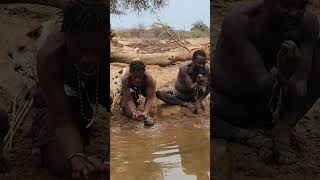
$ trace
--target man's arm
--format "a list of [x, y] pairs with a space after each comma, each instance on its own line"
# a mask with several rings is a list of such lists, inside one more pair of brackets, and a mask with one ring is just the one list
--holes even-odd
[[145, 102], [144, 109], [143, 113], [147, 115], [149, 112], [153, 104], [155, 98], [156, 82], [152, 77], [148, 77], [147, 83], [148, 85], [146, 92], [146, 98]]
[[201, 97], [200, 95], [196, 101], [196, 104], [199, 104], [206, 98], [210, 91], [210, 70], [209, 66], [206, 66], [206, 71], [205, 75], [204, 79], [205, 77], [206, 90], [205, 92], [201, 94]]
[[127, 78], [124, 78], [122, 81], [122, 90], [124, 95], [125, 101], [126, 104], [130, 112], [132, 112], [136, 110], [136, 106], [133, 100], [130, 90], [129, 83]]
[[48, 100], [49, 118], [50, 121], [55, 121], [57, 125], [55, 131], [56, 136], [58, 141], [64, 149], [66, 156], [76, 153], [83, 153], [83, 145], [81, 140], [80, 135], [75, 125], [72, 120], [70, 105], [66, 96], [64, 90], [62, 75], [62, 67], [58, 60], [54, 56], [46, 54], [42, 55], [40, 49], [38, 57], [38, 71], [40, 86], [44, 91], [46, 95]]
[[194, 91], [196, 87], [196, 86], [195, 82], [194, 84], [189, 74], [188, 65], [185, 65], [181, 66], [178, 73], [178, 77], [177, 82], [178, 80], [178, 86], [180, 86], [176, 89], [180, 90], [178, 89], [184, 89], [186, 91]]
[[308, 14], [305, 19], [304, 25], [304, 29], [303, 33], [305, 36], [304, 40], [301, 45], [300, 50], [302, 59], [301, 60], [301, 65], [298, 67], [297, 72], [297, 80], [305, 80], [309, 79], [313, 58], [314, 47], [314, 43], [316, 42], [319, 30], [319, 28], [318, 21], [316, 17], [310, 14]]
[[224, 20], [222, 27], [222, 32], [221, 32], [227, 47], [230, 52], [237, 59], [234, 59], [234, 65], [241, 69], [246, 73], [246, 77], [250, 78], [250, 79], [259, 90], [260, 88], [259, 94], [264, 94], [270, 92], [272, 84], [273, 75], [267, 71], [264, 65], [264, 61], [254, 45], [250, 42], [249, 37], [249, 21], [248, 16], [236, 14], [232, 14], [234, 15], [227, 16]]

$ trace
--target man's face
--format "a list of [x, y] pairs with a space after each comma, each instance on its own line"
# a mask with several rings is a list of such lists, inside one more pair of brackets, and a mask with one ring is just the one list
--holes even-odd
[[302, 21], [308, 2], [308, 0], [267, 0], [269, 1], [269, 5], [270, 15], [273, 16], [273, 20], [278, 22], [281, 27], [284, 31], [290, 31], [294, 30], [299, 27]]
[[101, 61], [104, 60], [104, 57], [106, 49], [107, 43], [108, 43], [104, 33], [98, 32], [87, 32], [83, 33], [71, 33], [66, 35], [67, 49], [70, 56], [83, 67], [87, 67], [85, 68], [89, 70], [95, 67], [97, 60]]
[[130, 75], [134, 85], [137, 86], [141, 85], [144, 75], [144, 72], [134, 72], [136, 71], [132, 72], [131, 71]]
[[193, 59], [193, 63], [196, 70], [204, 69], [207, 61], [207, 59], [208, 58], [204, 57], [198, 55], [197, 57]]

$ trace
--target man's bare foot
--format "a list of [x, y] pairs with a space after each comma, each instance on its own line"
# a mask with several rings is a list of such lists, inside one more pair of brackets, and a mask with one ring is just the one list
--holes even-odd
[[200, 106], [202, 105], [194, 105], [191, 109], [192, 113], [195, 114], [202, 114], [204, 111], [202, 107]]
[[1, 158], [0, 161], [0, 174], [4, 174], [9, 173], [10, 170], [6, 161], [4, 158]]

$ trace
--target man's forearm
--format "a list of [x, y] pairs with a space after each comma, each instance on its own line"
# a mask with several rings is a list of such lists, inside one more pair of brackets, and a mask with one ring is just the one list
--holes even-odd
[[57, 140], [57, 142], [65, 149], [63, 149], [66, 156], [68, 156], [75, 153], [80, 153], [84, 152], [83, 142], [82, 141], [80, 135], [80, 133], [76, 127], [76, 125], [71, 121], [60, 121], [57, 125], [55, 129], [55, 133]]
[[148, 98], [147, 97], [146, 102], [144, 107], [144, 111], [142, 111], [146, 114], [148, 114], [151, 108], [155, 98], [155, 96], [153, 96]]
[[207, 87], [206, 90], [206, 92], [204, 93], [197, 99], [196, 104], [199, 104], [206, 98], [210, 91], [210, 87]]

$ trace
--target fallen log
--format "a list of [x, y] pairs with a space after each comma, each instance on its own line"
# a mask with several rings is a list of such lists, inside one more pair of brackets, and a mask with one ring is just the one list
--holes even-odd
[[142, 61], [143, 60], [146, 65], [158, 65], [162, 67], [171, 65], [179, 61], [187, 61], [192, 59], [193, 54], [196, 50], [201, 49], [207, 54], [208, 59], [210, 59], [210, 52], [209, 47], [205, 47], [207, 48], [201, 48], [193, 49], [189, 51], [179, 52], [171, 54], [153, 53], [155, 54], [138, 54], [131, 52], [115, 52], [111, 51], [111, 55], [110, 60], [112, 62], [116, 62], [129, 64], [132, 60], [139, 57]]

